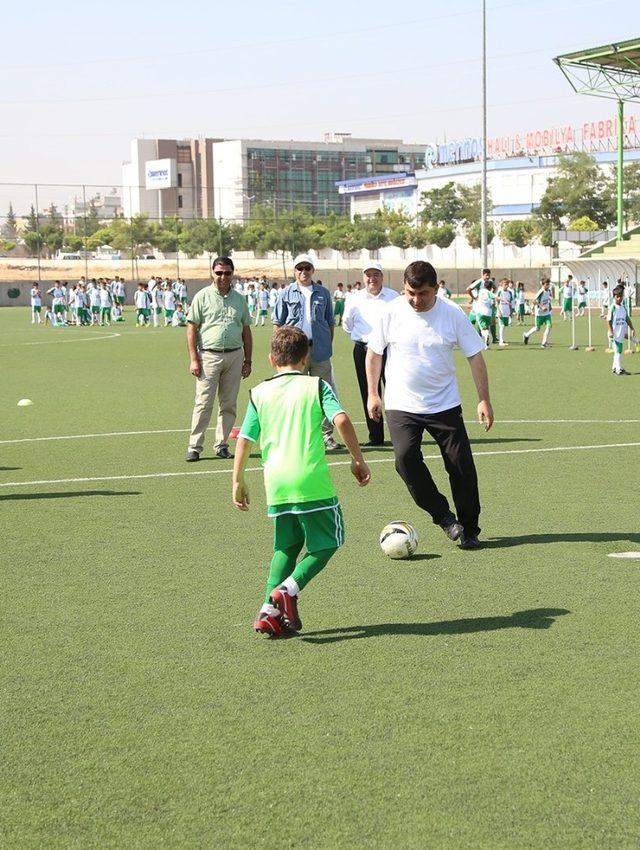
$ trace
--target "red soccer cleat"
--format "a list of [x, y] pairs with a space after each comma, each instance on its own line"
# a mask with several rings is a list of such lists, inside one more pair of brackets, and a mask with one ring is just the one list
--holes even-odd
[[256, 632], [272, 637], [276, 638], [282, 635], [284, 627], [282, 617], [279, 613], [276, 617], [265, 612], [260, 612], [254, 622], [254, 628]]
[[278, 608], [287, 626], [295, 631], [300, 631], [303, 627], [298, 613], [297, 602], [297, 596], [291, 596], [282, 588], [277, 588], [270, 595], [270, 603]]

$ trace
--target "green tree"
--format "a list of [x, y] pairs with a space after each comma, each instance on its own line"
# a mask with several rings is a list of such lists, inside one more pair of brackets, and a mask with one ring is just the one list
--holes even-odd
[[114, 233], [111, 226], [103, 226], [86, 239], [87, 250], [94, 251], [105, 245], [109, 245], [113, 247]]
[[74, 252], [81, 251], [84, 247], [84, 240], [82, 236], [71, 234], [67, 234], [64, 236], [63, 247], [65, 251]]
[[10, 253], [16, 247], [16, 243], [14, 241], [7, 239], [0, 239], [0, 250], [4, 253]]
[[371, 252], [375, 252], [389, 244], [389, 239], [385, 222], [384, 215], [379, 212], [370, 218], [363, 218], [355, 215], [353, 225], [357, 242], [359, 247], [364, 248]]
[[418, 249], [424, 249], [430, 242], [430, 228], [424, 224], [420, 224], [412, 229], [412, 239], [411, 246]]
[[33, 204], [31, 204], [29, 213], [26, 224], [24, 229], [25, 233], [36, 233], [39, 229], [39, 217], [35, 209]]
[[599, 229], [604, 229], [615, 220], [615, 214], [612, 208], [612, 196], [605, 177], [593, 158], [586, 151], [559, 157], [557, 177], [550, 179], [540, 204], [534, 215], [537, 220], [547, 225], [552, 224], [558, 230], [563, 222], [586, 216], [595, 221]]
[[[481, 226], [479, 222], [471, 225], [465, 229], [465, 234], [470, 247], [477, 249], [481, 247]], [[492, 224], [487, 224], [487, 244], [491, 243], [495, 235], [495, 231]]]
[[513, 220], [504, 223], [501, 228], [501, 237], [504, 242], [522, 248], [530, 244], [536, 235], [536, 228], [534, 222], [530, 220]]
[[423, 192], [420, 200], [419, 217], [424, 224], [435, 226], [445, 224], [456, 225], [462, 217], [462, 201], [458, 188], [454, 182], [450, 182], [441, 188], [437, 188]]
[[36, 230], [25, 230], [23, 237], [24, 242], [31, 256], [36, 256], [40, 251], [41, 253], [44, 244], [44, 240], [42, 234]]
[[394, 246], [401, 248], [403, 251], [412, 246], [413, 234], [414, 229], [407, 224], [399, 224], [389, 230], [389, 243]]
[[1, 235], [7, 239], [15, 241], [17, 238], [18, 234], [16, 217], [13, 208], [11, 201], [10, 203], [5, 222], [1, 230]]
[[101, 227], [96, 206], [92, 198], [87, 206], [86, 214], [80, 217], [76, 217], [75, 222], [75, 229], [76, 235], [85, 236], [89, 237], [98, 231]]
[[439, 226], [435, 226], [428, 229], [427, 234], [428, 244], [432, 244], [442, 248], [447, 248], [453, 243], [456, 234], [455, 229], [452, 224], [444, 224]]

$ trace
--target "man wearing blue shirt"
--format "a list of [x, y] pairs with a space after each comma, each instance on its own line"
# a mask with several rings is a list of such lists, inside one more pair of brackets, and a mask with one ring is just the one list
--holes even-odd
[[[310, 354], [308, 365], [308, 374], [323, 379], [336, 391], [331, 359], [335, 322], [331, 295], [328, 289], [318, 283], [313, 282], [314, 265], [311, 257], [307, 254], [299, 254], [294, 261], [295, 281], [279, 292], [278, 299], [273, 311], [273, 326], [290, 325], [303, 331], [309, 340]], [[334, 439], [332, 423], [325, 419], [323, 423], [324, 442], [326, 450], [335, 450], [341, 447]]]

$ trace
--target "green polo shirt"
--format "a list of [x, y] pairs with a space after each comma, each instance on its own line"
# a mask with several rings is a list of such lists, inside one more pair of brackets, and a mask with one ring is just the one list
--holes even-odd
[[225, 296], [220, 295], [214, 283], [196, 292], [188, 312], [187, 321], [198, 326], [198, 349], [231, 349], [243, 347], [242, 332], [244, 326], [249, 326], [251, 322], [246, 299], [232, 288]]

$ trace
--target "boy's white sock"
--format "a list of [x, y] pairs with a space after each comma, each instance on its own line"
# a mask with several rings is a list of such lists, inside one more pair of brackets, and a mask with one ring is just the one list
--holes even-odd
[[482, 329], [481, 334], [487, 348], [490, 346], [489, 331], [485, 329]]
[[501, 322], [499, 325], [499, 343], [502, 344], [504, 343], [504, 327]]
[[290, 576], [279, 586], [284, 589], [291, 596], [297, 596], [300, 591], [299, 587], [296, 581]]
[[613, 359], [613, 369], [616, 370], [620, 370], [622, 367], [621, 358], [621, 354], [616, 351], [614, 354]]
[[265, 613], [271, 616], [275, 617], [279, 615], [279, 610], [274, 606], [269, 603], [266, 603], [261, 606], [260, 613]]
[[542, 342], [543, 345], [547, 344], [550, 333], [550, 329], [548, 325], [547, 325], [544, 332]]

